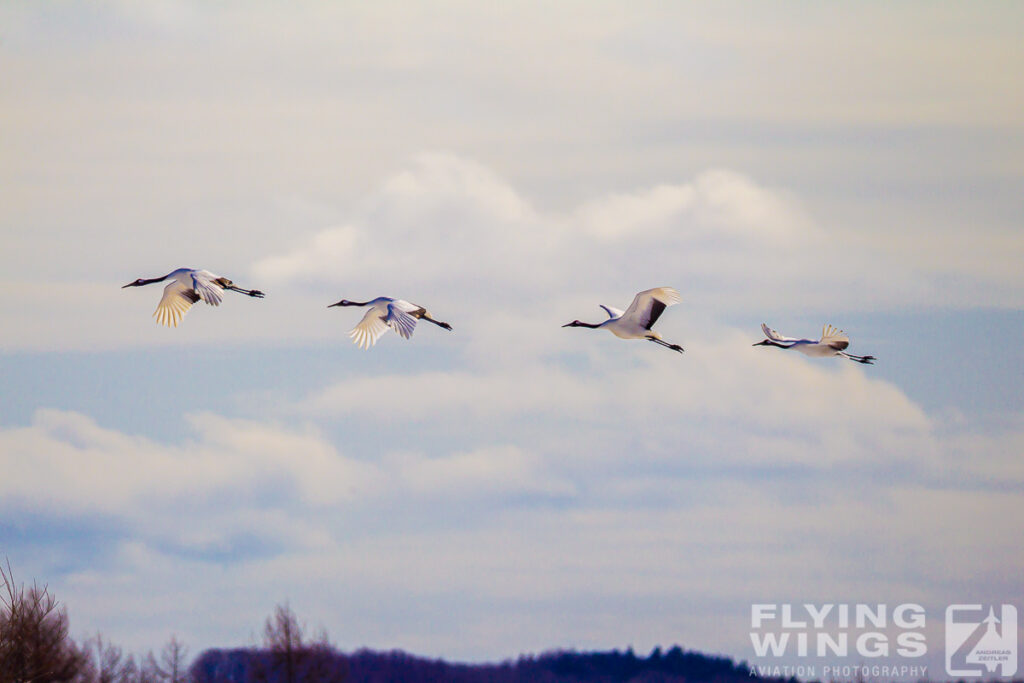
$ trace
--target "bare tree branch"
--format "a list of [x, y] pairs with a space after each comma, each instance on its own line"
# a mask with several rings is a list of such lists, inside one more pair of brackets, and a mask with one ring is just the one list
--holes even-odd
[[16, 582], [10, 561], [6, 559], [6, 568], [0, 565], [0, 581], [3, 585], [0, 591], [0, 680], [4, 683], [61, 683], [75, 679], [84, 664], [83, 655], [68, 636], [68, 619], [66, 613], [44, 583], [42, 587], [34, 583], [30, 589]]

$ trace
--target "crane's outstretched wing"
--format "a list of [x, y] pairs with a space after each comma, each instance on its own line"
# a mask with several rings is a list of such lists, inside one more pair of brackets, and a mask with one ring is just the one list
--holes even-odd
[[840, 351], [845, 350], [849, 345], [849, 337], [842, 331], [827, 324], [823, 326], [822, 336], [820, 343]]
[[399, 299], [394, 299], [390, 301], [389, 306], [393, 307], [397, 310], [417, 317], [426, 310], [422, 307], [407, 301]]
[[195, 302], [199, 301], [200, 297], [196, 292], [176, 280], [165, 286], [162, 297], [153, 315], [161, 325], [176, 327]]
[[604, 309], [610, 318], [617, 318], [621, 317], [625, 313], [620, 309], [604, 305], [598, 305]]
[[391, 329], [405, 339], [410, 338], [416, 326], [417, 320], [412, 316], [398, 309], [392, 302], [387, 305], [387, 313], [382, 316], [378, 308], [374, 307], [368, 310], [358, 325], [350, 331], [350, 336], [357, 345], [364, 349], [372, 347], [385, 332]]
[[770, 328], [764, 323], [762, 323], [762, 330], [768, 339], [775, 342], [784, 344], [807, 343], [813, 343], [815, 340], [793, 338], [780, 335], [778, 332]]
[[202, 301], [210, 305], [219, 306], [223, 298], [223, 289], [215, 280], [219, 277], [214, 274], [205, 270], [198, 270], [191, 273], [195, 291], [199, 296]]
[[378, 340], [389, 328], [383, 317], [376, 307], [371, 307], [365, 314], [359, 323], [350, 331], [349, 335], [360, 348], [368, 349], [375, 344]]
[[[397, 304], [400, 302], [391, 302], [387, 308], [388, 312], [383, 321], [398, 334], [405, 339], [410, 339], [416, 327], [417, 318], [404, 311]], [[420, 310], [418, 306], [414, 310]]]
[[662, 287], [639, 292], [621, 317], [633, 320], [645, 329], [650, 329], [656, 322], [667, 307], [679, 303], [681, 298], [678, 292], [670, 287]]

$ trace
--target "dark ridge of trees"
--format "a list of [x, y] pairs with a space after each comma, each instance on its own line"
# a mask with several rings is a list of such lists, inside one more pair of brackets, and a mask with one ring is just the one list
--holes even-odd
[[[297, 678], [305, 683], [343, 680], [348, 683], [531, 683], [737, 683], [750, 681], [750, 669], [744, 664], [738, 664], [727, 658], [704, 655], [676, 647], [663, 654], [658, 647], [648, 657], [637, 656], [632, 650], [584, 653], [572, 651], [556, 651], [495, 664], [463, 664], [418, 657], [401, 651], [377, 652], [364, 649], [345, 655], [329, 648], [322, 650], [321, 671], [308, 678]], [[266, 666], [272, 655], [267, 650], [254, 649], [208, 650], [191, 667], [196, 683], [287, 683], [279, 667], [275, 677], [255, 679], [253, 674]], [[342, 678], [320, 678], [332, 666]]]
[[691, 681], [726, 681], [749, 678], [749, 670], [744, 664], [737, 665], [731, 659], [705, 655], [700, 653], [683, 651], [678, 645], [663, 655], [658, 647], [647, 657], [637, 657], [632, 650], [589, 653], [567, 652], [556, 652], [542, 655], [533, 662], [528, 659], [520, 659], [520, 664], [531, 663], [535, 669], [550, 672], [560, 677], [575, 680], [600, 681], [629, 681], [641, 676], [646, 680], [676, 680], [680, 678]]

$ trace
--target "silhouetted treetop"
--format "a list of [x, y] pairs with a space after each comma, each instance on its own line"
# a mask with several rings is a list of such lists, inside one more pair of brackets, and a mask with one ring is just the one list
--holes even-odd
[[[463, 664], [419, 657], [401, 651], [377, 652], [364, 649], [345, 655], [330, 648], [322, 651], [321, 665], [338, 667], [347, 674], [347, 683], [681, 683], [750, 683], [750, 671], [745, 664], [736, 664], [730, 658], [711, 656], [684, 650], [677, 646], [664, 653], [658, 647], [646, 657], [636, 655], [632, 650], [599, 652], [554, 651], [495, 664]], [[198, 683], [287, 683], [279, 667], [270, 678], [256, 679], [251, 675], [265, 666], [270, 654], [267, 650], [247, 649], [243, 650], [209, 650], [199, 657], [191, 669]], [[760, 683], [781, 683], [773, 680], [758, 679]]]

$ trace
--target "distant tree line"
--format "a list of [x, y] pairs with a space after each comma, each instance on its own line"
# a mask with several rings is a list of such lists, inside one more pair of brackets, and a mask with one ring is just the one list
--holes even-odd
[[[377, 652], [362, 649], [349, 655], [328, 649], [319, 654], [318, 667], [321, 672], [335, 671], [334, 678], [300, 678], [304, 681], [345, 681], [349, 683], [631, 683], [749, 683], [751, 675], [747, 666], [722, 657], [712, 657], [674, 647], [664, 653], [658, 647], [646, 657], [636, 655], [632, 650], [588, 653], [569, 651], [557, 651], [496, 664], [460, 664], [418, 657], [400, 651]], [[268, 651], [256, 649], [206, 650], [191, 667], [196, 683], [250, 683], [256, 679], [265, 683], [289, 683], [279, 665], [273, 678], [266, 679], [253, 672], [265, 671], [271, 656]]]
[[[363, 649], [346, 655], [332, 647], [325, 632], [309, 635], [288, 604], [279, 605], [265, 622], [261, 646], [246, 649], [206, 650], [190, 664], [186, 647], [173, 636], [160, 652], [136, 659], [98, 634], [77, 644], [68, 634], [68, 615], [46, 586], [16, 584], [9, 563], [0, 569], [0, 683], [569, 683], [749, 683], [752, 674], [746, 664], [673, 647], [666, 652], [656, 647], [648, 656], [637, 656], [632, 650], [603, 652], [556, 651], [495, 664], [462, 664], [418, 657], [400, 651], [376, 652]], [[797, 683], [770, 680], [763, 683]]]

